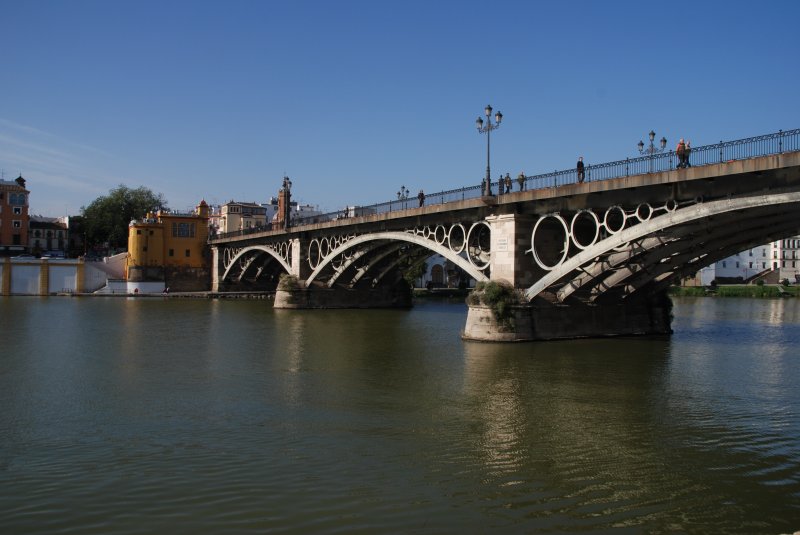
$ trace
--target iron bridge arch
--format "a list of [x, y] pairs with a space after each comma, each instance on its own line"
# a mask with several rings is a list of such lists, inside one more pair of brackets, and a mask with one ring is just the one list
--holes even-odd
[[[426, 233], [418, 229], [403, 231], [385, 231], [349, 236], [336, 242], [334, 247], [321, 256], [307, 279], [307, 285], [317, 282], [329, 287], [338, 283], [352, 287], [362, 281], [369, 281], [372, 286], [380, 284], [389, 273], [394, 273], [402, 262], [418, 263], [437, 253], [458, 267], [477, 281], [488, 280], [487, 272], [489, 268], [488, 258], [489, 252], [474, 243], [470, 244], [470, 233], [462, 226], [464, 232], [463, 245], [454, 248], [443, 239], [438, 239], [435, 231]], [[478, 225], [489, 227], [483, 222], [476, 222], [470, 228], [470, 232]], [[342, 282], [347, 274], [351, 275], [349, 279]]]
[[[575, 221], [580, 211], [573, 214], [570, 225], [558, 214], [548, 214], [539, 218], [561, 217], [561, 222], [552, 224], [560, 233], [561, 249], [551, 254], [552, 266], [538, 260], [547, 272], [524, 292], [528, 301], [543, 299], [552, 303], [564, 303], [570, 300], [599, 303], [628, 298], [634, 295], [652, 296], [684, 277], [740, 251], [800, 233], [800, 192], [782, 192], [753, 196], [732, 197], [706, 202], [700, 198], [663, 207], [659, 215], [650, 207], [639, 206], [629, 211], [617, 206], [606, 209], [603, 224], [595, 213], [594, 220], [603, 231], [594, 234], [594, 238], [576, 239]], [[536, 227], [531, 237], [531, 249], [525, 252], [537, 255], [535, 248], [536, 232]], [[619, 210], [610, 217], [617, 219], [608, 226], [610, 210]], [[592, 236], [591, 224], [585, 236]]]

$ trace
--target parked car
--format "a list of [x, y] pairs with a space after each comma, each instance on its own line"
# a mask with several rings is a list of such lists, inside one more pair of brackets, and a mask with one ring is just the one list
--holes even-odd
[[64, 252], [60, 251], [48, 251], [43, 254], [41, 258], [50, 259], [61, 259], [65, 258]]

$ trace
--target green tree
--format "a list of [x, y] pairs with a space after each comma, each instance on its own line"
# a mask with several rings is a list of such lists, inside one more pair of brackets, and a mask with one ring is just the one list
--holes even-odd
[[414, 288], [416, 281], [423, 277], [427, 271], [427, 266], [424, 258], [422, 259], [409, 259], [400, 268], [404, 278], [408, 284], [410, 288]]
[[157, 194], [142, 186], [134, 189], [121, 185], [109, 191], [109, 195], [98, 197], [88, 206], [81, 208], [81, 212], [84, 217], [84, 222], [87, 242], [90, 246], [108, 243], [108, 247], [121, 248], [127, 247], [128, 233], [128, 226], [131, 220], [143, 218], [147, 213], [167, 209], [166, 201], [161, 193]]

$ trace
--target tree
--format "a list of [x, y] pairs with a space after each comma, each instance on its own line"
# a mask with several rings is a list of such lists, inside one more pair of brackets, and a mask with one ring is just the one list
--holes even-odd
[[161, 193], [155, 194], [149, 189], [142, 186], [132, 190], [123, 184], [110, 191], [108, 195], [99, 197], [92, 202], [88, 207], [82, 207], [81, 212], [84, 217], [85, 230], [87, 242], [90, 246], [107, 243], [110, 248], [127, 248], [128, 232], [128, 227], [131, 220], [143, 218], [147, 213], [167, 209], [166, 201]]
[[427, 271], [427, 265], [425, 261], [425, 257], [420, 258], [407, 258], [400, 266], [400, 270], [403, 274], [403, 276], [410, 288], [414, 288], [417, 280], [421, 279]]

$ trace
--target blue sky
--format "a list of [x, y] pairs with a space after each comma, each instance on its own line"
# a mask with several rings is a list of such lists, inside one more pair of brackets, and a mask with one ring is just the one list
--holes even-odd
[[501, 128], [492, 134], [492, 173], [534, 174], [572, 167], [580, 154], [589, 165], [639, 155], [635, 144], [653, 129], [673, 146], [683, 136], [695, 146], [800, 127], [797, 97], [800, 78], [799, 2], [460, 2], [301, 1], [149, 2], [0, 0], [0, 166], [7, 181], [22, 173], [29, 182], [31, 213], [53, 216], [72, 214], [118, 184], [148, 187], [165, 195], [171, 208], [186, 209], [202, 199], [215, 203], [237, 200], [262, 202], [276, 194], [285, 172], [293, 181], [293, 198], [326, 210], [390, 200], [401, 185], [430, 193], [479, 183], [485, 171], [486, 138], [475, 131], [475, 120], [488, 102], [505, 115]]

